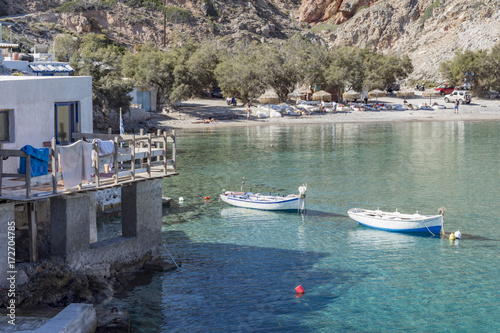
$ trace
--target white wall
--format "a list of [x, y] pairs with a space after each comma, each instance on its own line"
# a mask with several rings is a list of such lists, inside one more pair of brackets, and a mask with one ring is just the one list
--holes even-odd
[[[34, 147], [43, 147], [43, 141], [50, 141], [54, 135], [54, 103], [59, 102], [79, 101], [79, 110], [80, 132], [93, 133], [92, 100], [92, 77], [72, 77], [68, 76], [46, 77], [18, 76], [0, 76], [0, 109], [13, 109], [15, 120], [15, 142], [3, 145], [4, 149], [18, 149], [28, 144]], [[19, 158], [4, 161], [5, 172], [16, 172]]]

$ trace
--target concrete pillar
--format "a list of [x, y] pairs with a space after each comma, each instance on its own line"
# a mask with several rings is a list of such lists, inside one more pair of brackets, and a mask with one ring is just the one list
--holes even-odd
[[96, 194], [97, 192], [88, 192], [90, 202], [89, 213], [90, 235], [90, 243], [96, 243], [98, 239], [97, 234], [97, 230], [96, 219], [97, 221], [96, 212], [97, 211]]
[[122, 236], [127, 237], [136, 237], [148, 239], [151, 245], [157, 243], [161, 243], [162, 215], [162, 179], [154, 179], [133, 183], [128, 186], [122, 187], [121, 203], [122, 215]]
[[[9, 231], [15, 234], [15, 230], [9, 230], [10, 225], [15, 228], [14, 223], [14, 218], [15, 206], [13, 202], [9, 203], [0, 204], [0, 287], [6, 287], [8, 284], [7, 278], [8, 276], [8, 271], [15, 271], [15, 268], [9, 267], [8, 261], [9, 243]], [[12, 258], [12, 255], [9, 256]]]
[[91, 203], [90, 197], [88, 193], [81, 193], [67, 196], [57, 197], [51, 198], [51, 250], [52, 254], [71, 254], [89, 248], [90, 238], [90, 211], [89, 207]]

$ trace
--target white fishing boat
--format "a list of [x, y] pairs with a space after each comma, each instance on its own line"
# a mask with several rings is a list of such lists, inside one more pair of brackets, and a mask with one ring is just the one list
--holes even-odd
[[266, 195], [259, 193], [241, 192], [236, 192], [226, 191], [220, 194], [220, 199], [228, 204], [239, 207], [263, 210], [282, 211], [296, 211], [303, 212], [305, 208], [306, 185], [299, 187], [299, 194], [291, 194], [283, 196], [279, 195]]
[[442, 206], [438, 211], [438, 215], [422, 215], [417, 213], [413, 214], [404, 214], [397, 211], [393, 212], [385, 212], [378, 209], [376, 210], [370, 210], [358, 208], [349, 209], [348, 213], [349, 217], [362, 225], [373, 228], [378, 229], [397, 232], [407, 232], [424, 233], [439, 234], [443, 226], [443, 217], [445, 209]]

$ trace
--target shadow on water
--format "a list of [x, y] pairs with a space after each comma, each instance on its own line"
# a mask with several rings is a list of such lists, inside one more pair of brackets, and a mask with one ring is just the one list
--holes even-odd
[[[131, 284], [142, 284], [126, 290], [115, 297], [112, 304], [130, 311], [133, 332], [203, 332], [209, 331], [232, 332], [266, 331], [303, 332], [309, 329], [304, 323], [303, 319], [323, 310], [344, 292], [348, 291], [361, 278], [359, 273], [337, 270], [333, 267], [327, 270], [317, 270], [313, 268], [320, 261], [329, 255], [325, 253], [219, 243], [193, 243], [183, 231], [169, 231], [164, 234], [164, 240], [176, 259], [182, 260], [182, 267], [174, 272], [157, 274], [133, 281]], [[294, 288], [301, 284], [307, 293], [297, 296]], [[326, 287], [326, 282], [330, 285], [333, 280], [339, 287], [334, 291]], [[182, 257], [176, 257], [176, 253], [182, 253]], [[314, 303], [314, 309], [308, 305]]]
[[330, 212], [326, 212], [313, 210], [307, 210], [305, 215], [309, 216], [326, 217], [343, 217], [347, 218], [350, 216], [343, 214], [339, 214]]

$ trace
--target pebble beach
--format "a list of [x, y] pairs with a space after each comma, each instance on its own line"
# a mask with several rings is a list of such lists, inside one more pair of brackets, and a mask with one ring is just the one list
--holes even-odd
[[[434, 98], [430, 100], [417, 95], [413, 98], [407, 98], [408, 103], [415, 105], [434, 102], [445, 105], [445, 109], [432, 110], [380, 111], [358, 111], [327, 113], [314, 112], [310, 115], [304, 116], [285, 116], [278, 118], [270, 118], [260, 119], [255, 116], [256, 107], [251, 107], [252, 113], [250, 119], [246, 119], [246, 106], [240, 103], [236, 106], [228, 106], [224, 99], [213, 98], [209, 99], [194, 99], [183, 102], [174, 112], [155, 114], [152, 119], [159, 128], [176, 129], [195, 129], [211, 127], [246, 126], [277, 125], [314, 124], [321, 123], [394, 122], [451, 121], [500, 121], [500, 100], [473, 98], [471, 103], [460, 105], [458, 114], [454, 112], [454, 103], [444, 103], [443, 98]], [[403, 104], [403, 99], [396, 97], [384, 97], [378, 99], [377, 104]], [[210, 119], [214, 118], [213, 122], [207, 123], [199, 122], [205, 119]]]

